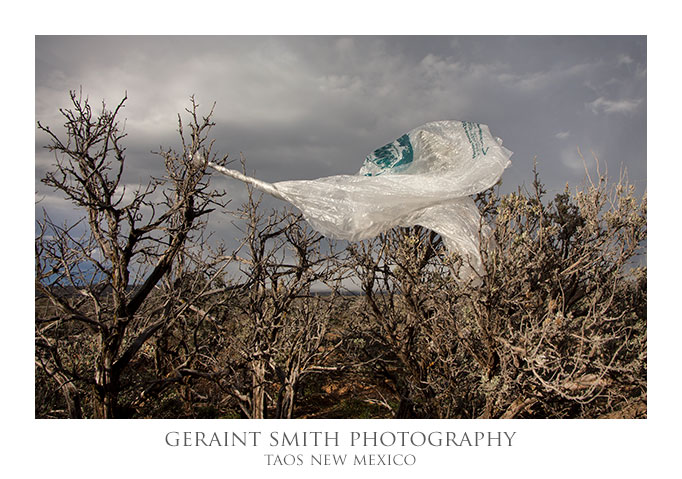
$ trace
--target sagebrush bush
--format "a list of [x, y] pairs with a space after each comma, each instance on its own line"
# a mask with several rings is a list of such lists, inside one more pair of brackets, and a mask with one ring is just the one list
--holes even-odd
[[399, 417], [598, 417], [606, 415], [638, 416], [646, 412], [646, 269], [634, 262], [646, 239], [646, 194], [640, 200], [624, 177], [615, 186], [609, 186], [605, 177], [590, 179], [573, 193], [567, 188], [548, 202], [536, 172], [531, 192], [522, 189], [501, 197], [492, 189], [477, 197], [484, 223], [491, 228], [492, 236], [480, 235], [483, 271], [474, 278], [459, 278], [463, 259], [448, 256], [437, 236], [420, 228], [396, 230], [350, 251], [369, 306], [363, 315], [375, 325], [366, 332], [381, 343], [398, 365], [389, 369], [402, 403], [397, 412]]
[[[87, 101], [72, 93], [73, 109], [61, 111], [66, 119], [66, 141], [42, 125], [58, 162], [43, 180], [83, 210], [83, 225], [60, 226], [46, 217], [36, 225], [36, 417], [273, 417], [369, 415], [384, 417], [492, 418], [645, 417], [647, 376], [646, 289], [645, 243], [646, 239], [646, 195], [639, 197], [623, 175], [614, 186], [601, 174], [548, 199], [535, 169], [532, 187], [502, 196], [494, 187], [475, 198], [482, 214], [479, 237], [482, 269], [446, 251], [438, 234], [420, 227], [393, 229], [370, 241], [353, 243], [342, 251], [311, 230], [299, 216], [288, 211], [264, 215], [252, 193], [236, 215], [245, 229], [238, 251], [212, 250], [205, 242], [206, 215], [225, 204], [222, 194], [209, 188], [206, 170], [211, 153], [210, 116], [200, 119], [193, 99], [188, 134], [179, 122], [182, 152], [162, 151], [169, 178], [151, 181], [126, 204], [119, 187], [126, 154], [115, 115], [122, 106], [95, 116]], [[362, 295], [341, 294], [346, 279], [359, 283]], [[225, 273], [238, 262], [241, 279]], [[162, 190], [162, 201], [151, 194]]]

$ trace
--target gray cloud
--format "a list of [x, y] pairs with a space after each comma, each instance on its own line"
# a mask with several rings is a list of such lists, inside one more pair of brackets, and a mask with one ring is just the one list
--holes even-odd
[[[243, 151], [249, 171], [267, 181], [356, 173], [366, 154], [420, 124], [437, 119], [459, 119], [486, 123], [513, 153], [512, 164], [503, 177], [503, 190], [510, 191], [529, 180], [534, 157], [551, 193], [561, 191], [566, 183], [579, 184], [585, 171], [577, 148], [590, 157], [592, 151], [614, 171], [625, 165], [640, 193], [646, 188], [646, 39], [642, 37], [164, 37], [40, 37], [36, 38], [36, 119], [55, 127], [62, 123], [57, 109], [68, 105], [68, 90], [81, 87], [95, 105], [103, 99], [111, 106], [128, 93], [125, 111], [128, 152], [127, 182], [138, 184], [151, 174], [161, 175], [163, 162], [151, 151], [177, 145], [177, 114], [189, 106], [188, 97], [194, 93], [204, 112], [215, 102], [215, 150], [236, 160]], [[36, 192], [46, 199], [35, 207], [52, 209], [59, 215], [70, 219], [77, 217], [38, 181], [53, 160], [41, 147], [47, 142], [44, 135], [36, 134]], [[235, 205], [245, 197], [242, 184], [217, 176], [213, 184], [228, 191]], [[210, 218], [217, 235], [231, 241], [236, 233], [227, 216]], [[277, 200], [266, 199], [266, 207], [281, 205]]]
[[630, 99], [610, 100], [600, 97], [587, 105], [595, 113], [600, 113], [600, 112], [609, 114], [613, 113], [628, 114], [634, 113], [642, 102], [642, 99]]

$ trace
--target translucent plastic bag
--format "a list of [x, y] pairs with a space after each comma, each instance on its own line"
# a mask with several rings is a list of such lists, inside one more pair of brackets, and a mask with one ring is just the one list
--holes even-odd
[[503, 147], [501, 139], [493, 137], [486, 125], [462, 121], [434, 121], [416, 128], [367, 156], [361, 169], [356, 175], [340, 175], [311, 180], [298, 180], [267, 183], [211, 163], [212, 167], [226, 175], [251, 184], [261, 190], [290, 203], [300, 210], [311, 226], [325, 236], [353, 241], [371, 238], [393, 227], [420, 225], [439, 233], [449, 251], [457, 253], [468, 259], [474, 269], [479, 271], [481, 266], [478, 242], [480, 215], [470, 196], [494, 185], [510, 162], [512, 152]]

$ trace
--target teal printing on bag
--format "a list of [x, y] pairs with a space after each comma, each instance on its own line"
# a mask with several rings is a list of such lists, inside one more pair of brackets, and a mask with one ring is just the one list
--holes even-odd
[[366, 157], [364, 164], [372, 163], [381, 169], [377, 173], [368, 172], [364, 176], [374, 176], [379, 175], [389, 170], [392, 172], [400, 172], [407, 168], [413, 160], [414, 152], [408, 134], [405, 134], [395, 141], [377, 149]]
[[482, 131], [480, 124], [472, 122], [462, 121], [462, 125], [465, 132], [466, 136], [470, 143], [472, 148], [472, 158], [476, 158], [479, 151], [485, 156], [490, 147], [484, 147], [484, 142], [483, 138]]

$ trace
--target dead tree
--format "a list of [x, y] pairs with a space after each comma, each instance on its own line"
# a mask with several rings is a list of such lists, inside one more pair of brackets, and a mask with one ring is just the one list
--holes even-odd
[[408, 418], [423, 415], [418, 409], [423, 402], [422, 398], [430, 395], [429, 386], [426, 380], [428, 364], [433, 360], [434, 351], [430, 351], [426, 341], [436, 305], [432, 277], [443, 273], [442, 258], [444, 252], [441, 238], [436, 234], [417, 225], [411, 228], [395, 228], [381, 235], [376, 239], [349, 247], [350, 261], [361, 284], [366, 308], [360, 313], [363, 320], [375, 326], [368, 329], [369, 340], [381, 345], [385, 353], [382, 359], [374, 363], [380, 374], [387, 376], [394, 384], [399, 401], [395, 415], [399, 418]]
[[[253, 192], [249, 187], [249, 197], [238, 213], [244, 224], [244, 252], [240, 254], [241, 270], [245, 278], [240, 305], [239, 331], [228, 339], [234, 373], [231, 379], [242, 377], [241, 383], [232, 383], [231, 390], [245, 416], [252, 418], [289, 418], [293, 417], [298, 385], [306, 375], [319, 371], [317, 367], [335, 348], [321, 348], [334, 309], [339, 288], [338, 263], [332, 245], [324, 245], [323, 237], [308, 228], [300, 216], [288, 211], [276, 211], [267, 216], [260, 210], [260, 201], [254, 198]], [[324, 295], [314, 294], [315, 285], [326, 289]]]
[[[77, 225], [63, 226], [54, 223], [47, 214], [39, 224], [39, 233], [36, 239], [36, 294], [42, 296], [46, 302], [44, 313], [36, 318], [36, 363], [61, 384], [91, 388], [92, 416], [99, 418], [110, 418], [124, 415], [124, 405], [119, 403], [122, 376], [141, 349], [173, 320], [168, 301], [154, 300], [155, 289], [163, 277], [168, 274], [192, 235], [203, 227], [203, 220], [215, 204], [220, 204], [222, 195], [210, 190], [206, 171], [208, 160], [214, 160], [207, 134], [213, 125], [211, 120], [212, 110], [202, 118], [193, 97], [189, 110], [189, 132], [179, 114], [178, 122], [182, 148], [179, 152], [169, 149], [158, 153], [165, 161], [166, 172], [163, 178], [152, 178], [145, 186], [130, 192], [122, 180], [126, 155], [123, 140], [125, 135], [118, 122], [126, 97], [111, 111], [104, 104], [97, 114], [82, 94], [71, 92], [71, 108], [60, 110], [65, 122], [63, 134], [39, 123], [37, 127], [49, 137], [48, 149], [56, 154], [54, 167], [41, 181], [64, 194], [65, 198], [83, 213], [83, 219]], [[71, 416], [79, 416], [78, 395], [71, 386], [64, 388]], [[94, 337], [91, 342], [76, 343], [78, 336]]]

